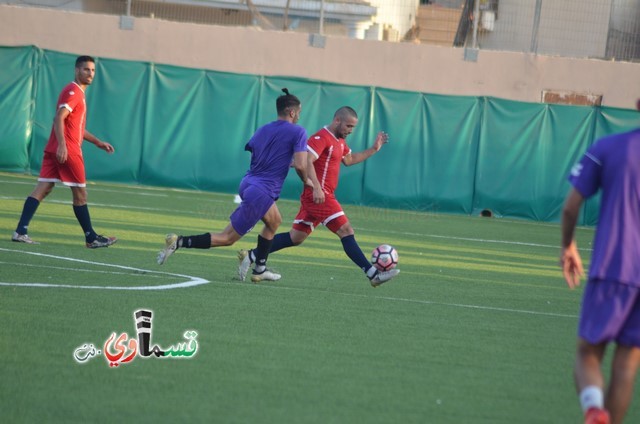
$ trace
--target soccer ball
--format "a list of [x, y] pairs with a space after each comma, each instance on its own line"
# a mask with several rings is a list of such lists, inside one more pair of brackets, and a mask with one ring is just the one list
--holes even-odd
[[387, 271], [392, 269], [396, 267], [398, 263], [398, 255], [397, 250], [393, 247], [387, 244], [382, 244], [373, 250], [372, 254], [371, 261], [374, 267], [381, 271]]

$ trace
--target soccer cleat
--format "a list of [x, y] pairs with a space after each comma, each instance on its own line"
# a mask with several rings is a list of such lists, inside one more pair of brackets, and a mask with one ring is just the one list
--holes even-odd
[[281, 275], [271, 271], [267, 269], [264, 270], [264, 271], [260, 273], [256, 273], [256, 271], [254, 270], [251, 277], [251, 281], [255, 283], [257, 283], [263, 281], [276, 281], [280, 279], [281, 279]]
[[37, 242], [32, 239], [26, 234], [19, 234], [16, 232], [14, 232], [12, 237], [12, 241], [15, 242], [19, 242], [29, 244], [39, 244], [39, 242]]
[[589, 408], [585, 414], [585, 424], [610, 424], [610, 418], [609, 414], [606, 410], [599, 408], [591, 407], [593, 408]]
[[244, 281], [252, 263], [251, 258], [251, 250], [246, 250], [242, 249], [238, 251], [239, 266], [238, 267], [238, 274], [241, 281]]
[[164, 264], [168, 258], [170, 256], [177, 250], [178, 244], [179, 236], [175, 234], [167, 234], [165, 240], [165, 246], [158, 254], [157, 259], [157, 263], [160, 265]]
[[104, 247], [108, 247], [116, 243], [118, 238], [114, 237], [105, 237], [101, 235], [97, 235], [96, 239], [90, 243], [86, 242], [86, 247], [92, 249]]
[[384, 283], [390, 280], [399, 274], [400, 270], [396, 269], [392, 269], [387, 271], [377, 271], [374, 275], [370, 280], [371, 286], [375, 288]]

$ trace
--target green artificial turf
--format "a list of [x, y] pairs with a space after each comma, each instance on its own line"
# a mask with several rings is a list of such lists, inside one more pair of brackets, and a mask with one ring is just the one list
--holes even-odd
[[[10, 242], [26, 195], [32, 190], [36, 177], [4, 173], [0, 175], [0, 364], [1, 422], [119, 422], [315, 423], [577, 423], [582, 419], [572, 377], [577, 320], [582, 290], [568, 290], [557, 265], [559, 229], [557, 224], [344, 206], [365, 254], [383, 242], [398, 248], [400, 276], [375, 290], [345, 254], [336, 236], [321, 227], [302, 246], [277, 252], [269, 258], [269, 265], [284, 275], [280, 281], [257, 285], [236, 280], [236, 249], [253, 247], [260, 225], [234, 246], [209, 250], [181, 249], [162, 267], [154, 263], [166, 233], [196, 234], [223, 229], [234, 206], [233, 195], [102, 183], [88, 185], [90, 212], [97, 232], [118, 237], [118, 244], [106, 249], [86, 250], [82, 232], [73, 215], [68, 188], [58, 187], [39, 209], [28, 231], [39, 246]], [[111, 368], [103, 353], [77, 363], [73, 353], [85, 343], [102, 350], [111, 333], [137, 337], [133, 313], [141, 308], [153, 311], [152, 343], [167, 347], [183, 342], [185, 330], [196, 330], [198, 349], [193, 357], [141, 358]], [[299, 205], [294, 201], [278, 201], [283, 217], [282, 231], [287, 231]], [[593, 229], [581, 227], [576, 234], [587, 264]], [[640, 422], [638, 405], [632, 405], [626, 422]]]

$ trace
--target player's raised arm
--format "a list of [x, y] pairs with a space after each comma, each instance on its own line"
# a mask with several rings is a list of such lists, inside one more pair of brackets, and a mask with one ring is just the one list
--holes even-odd
[[342, 161], [345, 166], [350, 166], [361, 162], [367, 159], [372, 156], [380, 150], [383, 144], [386, 144], [388, 141], [388, 134], [381, 130], [377, 135], [375, 140], [373, 146], [361, 152], [353, 153], [344, 156]]

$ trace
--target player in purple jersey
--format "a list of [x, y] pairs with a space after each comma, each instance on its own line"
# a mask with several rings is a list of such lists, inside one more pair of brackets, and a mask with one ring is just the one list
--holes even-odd
[[164, 249], [159, 252], [157, 259], [158, 264], [163, 264], [178, 248], [195, 248], [206, 249], [213, 247], [232, 245], [246, 234], [261, 220], [266, 224], [258, 237], [258, 246], [256, 250], [256, 266], [253, 271], [252, 281], [257, 282], [265, 280], [277, 281], [282, 276], [266, 269], [266, 262], [274, 236], [282, 220], [279, 210], [276, 204], [283, 184], [292, 163], [302, 181], [306, 184], [313, 184], [308, 180], [306, 171], [307, 155], [307, 135], [304, 128], [296, 124], [299, 120], [301, 109], [300, 100], [285, 88], [284, 95], [277, 98], [276, 105], [279, 119], [259, 128], [245, 146], [245, 150], [251, 152], [251, 161], [250, 168], [240, 183], [239, 194], [242, 201], [230, 217], [230, 224], [221, 232], [189, 236], [167, 235]]
[[[631, 131], [602, 138], [589, 148], [579, 163], [573, 167], [569, 180], [573, 186], [565, 202], [562, 218], [562, 248], [560, 261], [565, 279], [570, 288], [578, 287], [584, 271], [574, 238], [576, 222], [584, 200], [602, 190], [599, 219], [594, 239], [591, 263], [581, 309], [574, 376], [586, 423], [621, 423], [631, 402], [635, 378], [640, 361], [640, 128]], [[616, 343], [610, 379], [605, 395], [603, 374], [601, 368], [604, 354], [608, 343]], [[640, 110], [640, 99], [636, 107]]]

